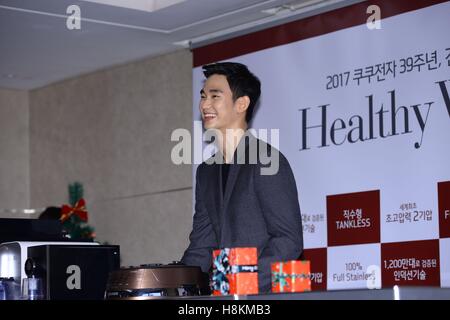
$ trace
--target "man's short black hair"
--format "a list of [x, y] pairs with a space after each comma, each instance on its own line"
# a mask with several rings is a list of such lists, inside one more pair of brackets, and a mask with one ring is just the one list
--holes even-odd
[[239, 97], [248, 96], [250, 100], [249, 106], [246, 112], [246, 120], [248, 124], [252, 118], [255, 106], [260, 96], [261, 90], [261, 84], [259, 79], [246, 68], [248, 67], [243, 64], [232, 62], [224, 62], [220, 63], [216, 63], [203, 66], [203, 72], [205, 77], [208, 78], [213, 75], [216, 74], [225, 76], [227, 80], [233, 95], [233, 101], [236, 101]]

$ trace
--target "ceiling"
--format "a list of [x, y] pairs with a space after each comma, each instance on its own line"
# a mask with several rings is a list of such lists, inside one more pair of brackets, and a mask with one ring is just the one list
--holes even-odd
[[[191, 48], [262, 29], [315, 14], [363, 1], [361, 0], [228, 0], [224, 1], [214, 0], [0, 0], [0, 87], [27, 90], [38, 88], [65, 79], [113, 66], [186, 48]], [[81, 20], [75, 20], [76, 8], [80, 9]], [[81, 29], [69, 29], [67, 25], [76, 27], [78, 22]]]

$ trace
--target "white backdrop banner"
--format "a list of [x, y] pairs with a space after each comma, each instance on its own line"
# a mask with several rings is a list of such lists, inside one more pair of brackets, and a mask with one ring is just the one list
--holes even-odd
[[[448, 34], [450, 27], [450, 3], [446, 2], [382, 19], [380, 29], [369, 29], [366, 23], [302, 40], [226, 59], [246, 64], [262, 81], [261, 103], [255, 115], [252, 128], [279, 129], [279, 147], [290, 163], [296, 178], [302, 215], [306, 259], [311, 260], [312, 272], [317, 275], [313, 282], [313, 289], [373, 288], [396, 285], [425, 285], [450, 286], [450, 265], [448, 247], [450, 232], [450, 41]], [[194, 120], [199, 120], [199, 94], [204, 78], [199, 66], [193, 69]]]

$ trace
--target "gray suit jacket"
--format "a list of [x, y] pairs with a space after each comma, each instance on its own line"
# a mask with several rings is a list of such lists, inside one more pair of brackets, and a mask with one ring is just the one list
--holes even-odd
[[[302, 223], [295, 180], [288, 161], [279, 151], [250, 134], [247, 139], [242, 137], [234, 157], [234, 162], [230, 165], [225, 194], [222, 190], [222, 171], [220, 165], [203, 163], [199, 166], [196, 173], [195, 206], [195, 213], [193, 219], [193, 227], [190, 237], [190, 243], [181, 260], [183, 264], [200, 266], [203, 272], [209, 272], [212, 264], [212, 250], [220, 248], [245, 247], [258, 247], [258, 279], [260, 292], [270, 292], [271, 286], [271, 273], [270, 266], [271, 262], [293, 260], [298, 259], [303, 251]], [[266, 147], [270, 156], [278, 155], [279, 163], [279, 171], [273, 175], [261, 175], [261, 169], [268, 166], [266, 160], [262, 161], [259, 153]], [[248, 157], [252, 155], [252, 143], [257, 142], [258, 148], [257, 161]], [[238, 150], [245, 150], [245, 158], [241, 158], [243, 153]]]

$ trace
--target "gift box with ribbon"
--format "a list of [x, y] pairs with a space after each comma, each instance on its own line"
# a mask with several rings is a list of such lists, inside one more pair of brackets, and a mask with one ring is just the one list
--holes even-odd
[[271, 264], [272, 278], [272, 292], [300, 292], [311, 291], [310, 266], [310, 261], [291, 260], [286, 262], [276, 262]]
[[225, 248], [223, 249], [213, 251], [213, 275], [212, 277], [213, 295], [230, 295], [235, 294], [239, 295], [258, 294], [257, 254], [257, 248]]

